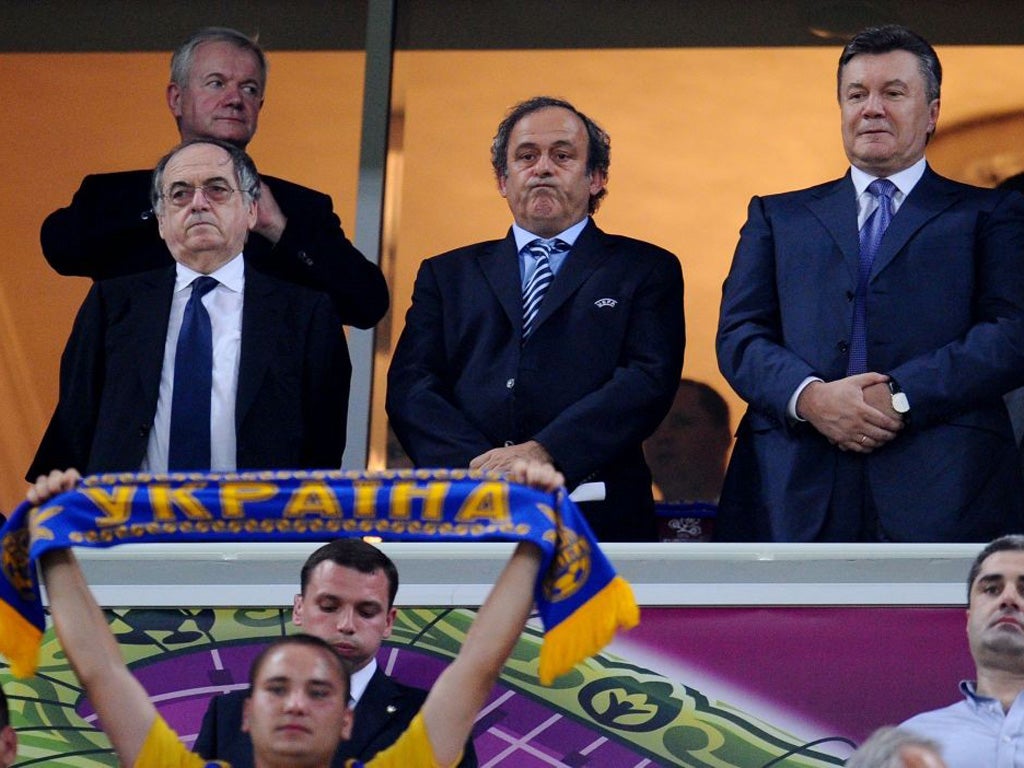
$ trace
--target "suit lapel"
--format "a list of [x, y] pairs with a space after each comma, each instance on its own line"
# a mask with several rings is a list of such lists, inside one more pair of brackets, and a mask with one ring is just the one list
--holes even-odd
[[397, 690], [392, 682], [378, 666], [358, 703], [356, 710], [359, 726], [353, 730], [349, 746], [351, 754], [358, 755], [375, 739], [379, 732], [385, 728], [391, 718], [397, 711], [394, 701], [397, 696]]
[[929, 221], [955, 203], [959, 197], [959, 192], [955, 186], [926, 167], [924, 174], [904, 201], [890, 223], [883, 236], [872, 267], [871, 277], [872, 281], [896, 256], [907, 244], [910, 239]]
[[842, 253], [844, 262], [849, 270], [852, 279], [856, 282], [859, 268], [859, 236], [857, 224], [857, 204], [855, 190], [848, 171], [844, 177], [831, 184], [827, 184], [814, 190], [814, 196], [808, 201], [807, 206], [829, 233]]
[[175, 267], [140, 274], [136, 285], [132, 287], [130, 300], [134, 306], [132, 313], [136, 342], [133, 347], [136, 352], [134, 366], [140, 390], [143, 394], [146, 412], [150, 414], [155, 413], [167, 336], [170, 311], [176, 276]]
[[274, 350], [278, 348], [275, 339], [285, 326], [282, 317], [282, 303], [269, 300], [278, 289], [270, 279], [246, 265], [238, 384], [236, 399], [235, 420], [236, 430], [240, 431], [246, 415], [253, 403], [262, 381], [273, 359]]
[[612, 254], [604, 239], [604, 233], [590, 220], [577, 239], [554, 279], [542, 303], [538, 313], [535, 328], [539, 328], [551, 315], [575, 293], [578, 289]]
[[487, 244], [478, 257], [478, 262], [490, 287], [513, 326], [521, 331], [522, 319], [522, 284], [514, 236], [510, 230], [505, 239]]

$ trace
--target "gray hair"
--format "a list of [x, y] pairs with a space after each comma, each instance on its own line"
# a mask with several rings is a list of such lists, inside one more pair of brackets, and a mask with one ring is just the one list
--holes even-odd
[[924, 38], [903, 26], [893, 24], [867, 28], [856, 34], [844, 48], [840, 56], [837, 73], [837, 95], [841, 83], [843, 71], [847, 63], [856, 56], [862, 54], [876, 55], [900, 50], [908, 52], [917, 57], [919, 70], [925, 82], [927, 101], [931, 102], [940, 98], [942, 75], [942, 68], [935, 50]]
[[931, 751], [941, 757], [941, 749], [936, 742], [919, 736], [911, 731], [895, 727], [888, 726], [876, 730], [848, 759], [845, 764], [846, 768], [904, 768], [905, 764], [902, 753], [905, 747], [917, 747]]
[[203, 138], [189, 140], [177, 146], [161, 158], [153, 173], [150, 193], [151, 203], [155, 212], [160, 212], [163, 204], [163, 178], [165, 169], [170, 160], [181, 151], [188, 147], [199, 144], [209, 144], [223, 149], [229, 156], [232, 162], [236, 188], [251, 202], [258, 201], [260, 194], [260, 178], [254, 162], [244, 150], [230, 143], [216, 139]]
[[257, 61], [260, 74], [261, 90], [265, 90], [269, 66], [264, 52], [255, 40], [236, 30], [224, 27], [205, 27], [194, 33], [176, 49], [171, 58], [171, 81], [182, 88], [187, 86], [198, 47], [208, 42], [226, 42], [238, 48], [252, 52]]

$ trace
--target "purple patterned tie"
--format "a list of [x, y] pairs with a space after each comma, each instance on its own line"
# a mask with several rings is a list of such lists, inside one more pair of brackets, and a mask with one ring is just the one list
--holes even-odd
[[536, 239], [527, 244], [526, 250], [536, 261], [536, 266], [523, 290], [523, 325], [522, 338], [524, 343], [534, 329], [541, 304], [554, 276], [550, 266], [550, 254], [555, 253], [563, 253], [570, 249], [569, 244], [562, 240], [558, 239], [548, 242], [541, 239]]
[[892, 220], [892, 196], [897, 190], [896, 186], [888, 179], [877, 179], [868, 186], [868, 192], [878, 199], [878, 205], [864, 224], [860, 231], [860, 247], [858, 281], [855, 297], [853, 321], [847, 371], [847, 376], [867, 372], [867, 291], [873, 263], [878, 251], [884, 233]]

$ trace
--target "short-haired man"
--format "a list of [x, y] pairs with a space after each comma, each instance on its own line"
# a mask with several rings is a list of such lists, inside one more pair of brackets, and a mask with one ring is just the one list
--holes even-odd
[[942, 178], [928, 167], [924, 151], [939, 118], [941, 67], [931, 44], [902, 26], [864, 29], [842, 50], [837, 73], [842, 139], [851, 168], [843, 178], [804, 190], [752, 199], [723, 293], [717, 343], [719, 369], [749, 407], [741, 423], [721, 498], [716, 530], [722, 538], [789, 541], [982, 541], [1024, 526], [1024, 483], [1002, 394], [1024, 382], [1024, 197], [1014, 193], [977, 188]]
[[10, 718], [8, 701], [4, 690], [0, 686], [0, 768], [9, 768], [14, 765], [17, 754], [17, 735], [10, 723]]
[[[251, 266], [278, 278], [329, 293], [342, 323], [368, 329], [386, 313], [389, 301], [386, 283], [380, 269], [365, 258], [345, 236], [329, 196], [278, 178], [262, 175], [260, 201], [246, 255]], [[42, 227], [41, 242], [45, 258], [58, 273], [101, 279], [151, 270], [171, 263], [171, 256], [160, 237], [148, 193], [151, 172], [142, 170], [86, 176], [69, 206], [49, 214]], [[183, 142], [199, 138], [221, 139], [244, 149], [255, 134], [265, 95], [268, 66], [264, 52], [254, 40], [231, 28], [209, 27], [197, 31], [174, 52], [166, 98]]]
[[492, 147], [492, 163], [499, 189], [515, 220], [505, 239], [479, 243], [426, 260], [419, 269], [410, 309], [388, 373], [387, 409], [392, 428], [417, 467], [466, 467], [502, 471], [518, 458], [555, 462], [572, 487], [587, 483], [592, 494], [579, 505], [597, 537], [607, 541], [654, 540], [656, 530], [650, 476], [641, 445], [667, 412], [679, 380], [684, 350], [683, 288], [680, 264], [674, 255], [654, 245], [600, 231], [591, 219], [606, 191], [611, 139], [596, 123], [566, 101], [538, 96], [515, 106], [499, 126]]
[[949, 768], [977, 768], [981, 766], [1024, 766], [1024, 536], [1015, 534], [999, 538], [987, 545], [974, 560], [968, 578], [967, 634], [971, 653], [976, 666], [976, 681], [964, 681], [959, 684], [963, 700], [944, 708], [916, 715], [903, 723], [901, 727], [927, 737], [940, 744]]
[[344, 447], [350, 367], [344, 336], [327, 294], [273, 278], [247, 267], [246, 238], [255, 221], [260, 185], [255, 166], [243, 150], [225, 142], [200, 138], [175, 148], [160, 161], [153, 175], [152, 198], [161, 234], [175, 260], [168, 267], [94, 283], [78, 314], [62, 358], [59, 401], [27, 476], [30, 481], [52, 470], [74, 467], [86, 472], [326, 468], [339, 468]]
[[[48, 551], [40, 560], [56, 634], [122, 765], [138, 768], [199, 768], [207, 764], [205, 758], [189, 753], [160, 716], [140, 683], [133, 677], [70, 549]], [[530, 615], [542, 555], [535, 544], [520, 542], [475, 619], [455, 660], [441, 674], [409, 729], [393, 746], [366, 762], [367, 768], [429, 768], [456, 765], [477, 717]], [[311, 635], [295, 635], [276, 641], [258, 658], [251, 671], [251, 696], [245, 705], [242, 726], [252, 737], [255, 768], [295, 767], [328, 768], [340, 740], [346, 738], [352, 724], [347, 671], [334, 647]], [[519, 461], [512, 467], [508, 479], [554, 492], [565, 479], [549, 465]], [[61, 492], [73, 489], [80, 476], [71, 470], [40, 477], [26, 495], [36, 505]]]
[[903, 728], [883, 727], [874, 732], [848, 759], [845, 764], [846, 768], [947, 768], [941, 757], [939, 746], [933, 741], [921, 737]]
[[[326, 641], [344, 661], [350, 677], [349, 702], [355, 716], [349, 738], [340, 744], [331, 764], [336, 768], [344, 768], [347, 758], [366, 760], [392, 744], [408, 727], [428, 692], [392, 681], [377, 665], [376, 656], [383, 640], [390, 635], [396, 612], [394, 602], [400, 581], [396, 566], [384, 552], [359, 538], [337, 539], [313, 551], [301, 569], [299, 593], [294, 596], [293, 622], [303, 632]], [[241, 728], [245, 700], [250, 696], [250, 690], [240, 690], [212, 697], [193, 750], [207, 758], [225, 760], [237, 768], [253, 765], [252, 739]], [[470, 740], [460, 767], [473, 768], [478, 763]]]

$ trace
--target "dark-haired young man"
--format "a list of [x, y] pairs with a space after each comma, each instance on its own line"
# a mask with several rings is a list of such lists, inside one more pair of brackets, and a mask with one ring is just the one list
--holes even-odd
[[[337, 539], [315, 550], [304, 563], [300, 576], [300, 592], [294, 596], [293, 622], [303, 633], [317, 637], [332, 646], [347, 667], [350, 677], [349, 703], [355, 717], [348, 739], [340, 743], [331, 765], [342, 768], [349, 757], [366, 760], [393, 743], [408, 727], [428, 692], [401, 684], [388, 677], [378, 665], [375, 657], [384, 639], [390, 635], [396, 612], [394, 602], [399, 584], [398, 570], [392, 560], [379, 549], [360, 539]], [[241, 729], [244, 704], [251, 691], [240, 690], [212, 697], [193, 750], [207, 758], [225, 760], [237, 768], [253, 765], [253, 744], [248, 732]], [[477, 762], [471, 739], [460, 764], [461, 768], [475, 768]]]
[[[145, 690], [125, 665], [116, 642], [70, 548], [46, 552], [39, 560], [56, 634], [122, 765], [140, 768], [200, 768], [208, 764], [205, 759], [188, 751], [159, 715]], [[478, 613], [455, 660], [441, 674], [409, 728], [395, 744], [366, 763], [366, 768], [445, 768], [457, 764], [476, 719], [530, 615], [541, 558], [540, 549], [524, 541], [516, 549]], [[251, 694], [244, 710], [242, 726], [253, 738], [255, 768], [328, 768], [339, 742], [348, 736], [352, 717], [347, 669], [334, 648], [313, 636], [291, 636], [271, 645], [254, 666], [251, 676]], [[553, 492], [564, 483], [564, 477], [549, 464], [517, 461], [508, 474], [510, 480]], [[63, 491], [71, 490], [81, 477], [74, 469], [41, 476], [26, 495], [36, 505]]]

